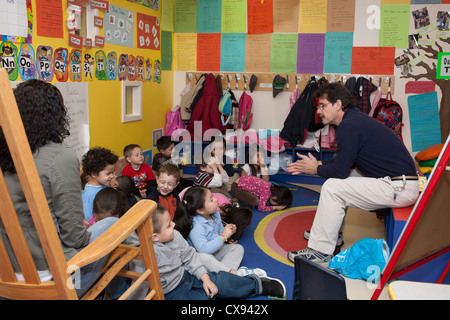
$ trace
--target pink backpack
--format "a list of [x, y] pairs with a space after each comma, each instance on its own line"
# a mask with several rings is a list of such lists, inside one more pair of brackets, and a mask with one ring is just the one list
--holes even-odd
[[249, 95], [244, 92], [243, 92], [239, 100], [239, 127], [243, 129], [244, 131], [250, 128], [250, 123], [251, 125], [253, 115], [251, 111], [252, 109], [253, 99]]
[[166, 116], [165, 135], [167, 136], [171, 136], [174, 131], [178, 129], [185, 129], [185, 125], [181, 118], [180, 106], [178, 105], [177, 105], [167, 112]]

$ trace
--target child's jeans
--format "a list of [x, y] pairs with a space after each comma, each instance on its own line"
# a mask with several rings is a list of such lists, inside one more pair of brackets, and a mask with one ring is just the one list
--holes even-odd
[[[213, 298], [223, 299], [230, 298], [245, 298], [260, 295], [262, 291], [261, 279], [255, 275], [251, 275], [242, 277], [226, 272], [221, 271], [217, 273], [211, 271], [208, 274], [212, 282], [215, 283], [218, 289], [218, 293]], [[211, 299], [206, 293], [203, 287], [203, 283], [194, 276], [185, 271], [184, 275], [179, 284], [175, 289], [165, 295], [165, 300], [207, 300]]]

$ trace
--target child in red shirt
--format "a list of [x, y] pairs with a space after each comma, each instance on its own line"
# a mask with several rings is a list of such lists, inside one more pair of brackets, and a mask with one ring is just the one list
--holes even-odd
[[142, 149], [139, 145], [133, 144], [129, 144], [124, 149], [124, 157], [128, 164], [122, 171], [122, 175], [126, 175], [131, 177], [135, 184], [135, 188], [134, 193], [140, 197], [145, 198], [151, 186], [156, 186], [156, 179], [152, 169], [147, 163], [144, 163], [144, 158], [143, 154]]

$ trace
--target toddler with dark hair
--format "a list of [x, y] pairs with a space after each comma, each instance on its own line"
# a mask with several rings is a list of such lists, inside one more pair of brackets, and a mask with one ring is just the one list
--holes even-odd
[[111, 187], [106, 187], [98, 192], [94, 199], [93, 206], [93, 215], [89, 221], [88, 221], [90, 226], [103, 219], [107, 217], [113, 217], [120, 218], [129, 208], [126, 197], [122, 192]]
[[156, 185], [156, 179], [152, 169], [145, 161], [142, 148], [136, 144], [130, 144], [125, 147], [123, 152], [126, 162], [129, 164], [122, 169], [122, 175], [126, 175], [130, 176], [133, 180], [135, 184], [134, 194], [143, 198], [147, 196], [149, 188]]
[[174, 229], [175, 223], [171, 221], [169, 213], [162, 205], [158, 205], [152, 216], [152, 222], [154, 227], [152, 238], [162, 286], [166, 300], [206, 300], [218, 298], [245, 298], [262, 295], [268, 295], [282, 298], [286, 296], [286, 290], [284, 285], [280, 280], [267, 277], [260, 277], [254, 273], [247, 276], [238, 276], [231, 273], [222, 271], [216, 272], [208, 272], [195, 249], [191, 247], [179, 232]]
[[[251, 206], [257, 206], [257, 210], [263, 212], [267, 212], [275, 210], [282, 210], [291, 206], [292, 200], [292, 193], [290, 189], [284, 186], [277, 185], [264, 180], [258, 177], [250, 175], [242, 175], [237, 181], [237, 187], [238, 189], [247, 191], [256, 196], [256, 201], [254, 203], [250, 203]], [[234, 193], [237, 198], [238, 194]]]
[[112, 181], [114, 177], [115, 167], [118, 157], [110, 150], [100, 147], [93, 147], [83, 157], [81, 162], [83, 171], [82, 175], [86, 175], [88, 177], [88, 181], [86, 184], [82, 193], [83, 207], [86, 221], [90, 220], [93, 214], [93, 202], [96, 195], [100, 190], [106, 187], [110, 187]]
[[126, 197], [130, 208], [135, 204], [137, 203], [137, 199], [133, 192], [134, 188], [135, 188], [133, 179], [129, 176], [125, 175], [123, 175], [116, 178], [118, 185], [116, 189], [121, 191]]

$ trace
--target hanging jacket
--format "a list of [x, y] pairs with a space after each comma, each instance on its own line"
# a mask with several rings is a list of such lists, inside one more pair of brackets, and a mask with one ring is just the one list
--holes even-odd
[[206, 75], [202, 74], [193, 87], [189, 83], [183, 91], [181, 95], [180, 110], [182, 120], [188, 123], [191, 117], [192, 112], [191, 108], [195, 107], [195, 104], [202, 95], [205, 76]]
[[[218, 107], [220, 99], [219, 94], [217, 90], [216, 80], [213, 74], [211, 73], [207, 75], [204, 83], [202, 95], [198, 101], [192, 113], [190, 121], [187, 128], [191, 135], [195, 139], [203, 140], [203, 135], [206, 130], [213, 128], [217, 129], [221, 131], [225, 131], [227, 127], [222, 125], [221, 120], [220, 113]], [[194, 137], [194, 126], [196, 121], [201, 121], [202, 123], [201, 137]], [[198, 136], [201, 132], [196, 132]]]
[[377, 85], [376, 87], [372, 82], [367, 79], [363, 77], [359, 77], [356, 82], [354, 89], [353, 94], [357, 103], [357, 107], [363, 112], [367, 114], [369, 114], [371, 110], [371, 106], [370, 99], [371, 93], [377, 89]]
[[311, 77], [300, 96], [292, 107], [284, 123], [283, 129], [280, 133], [280, 137], [285, 140], [294, 145], [299, 144], [303, 144], [306, 138], [312, 115], [314, 97], [314, 93], [318, 88], [318, 84], [315, 77]]

